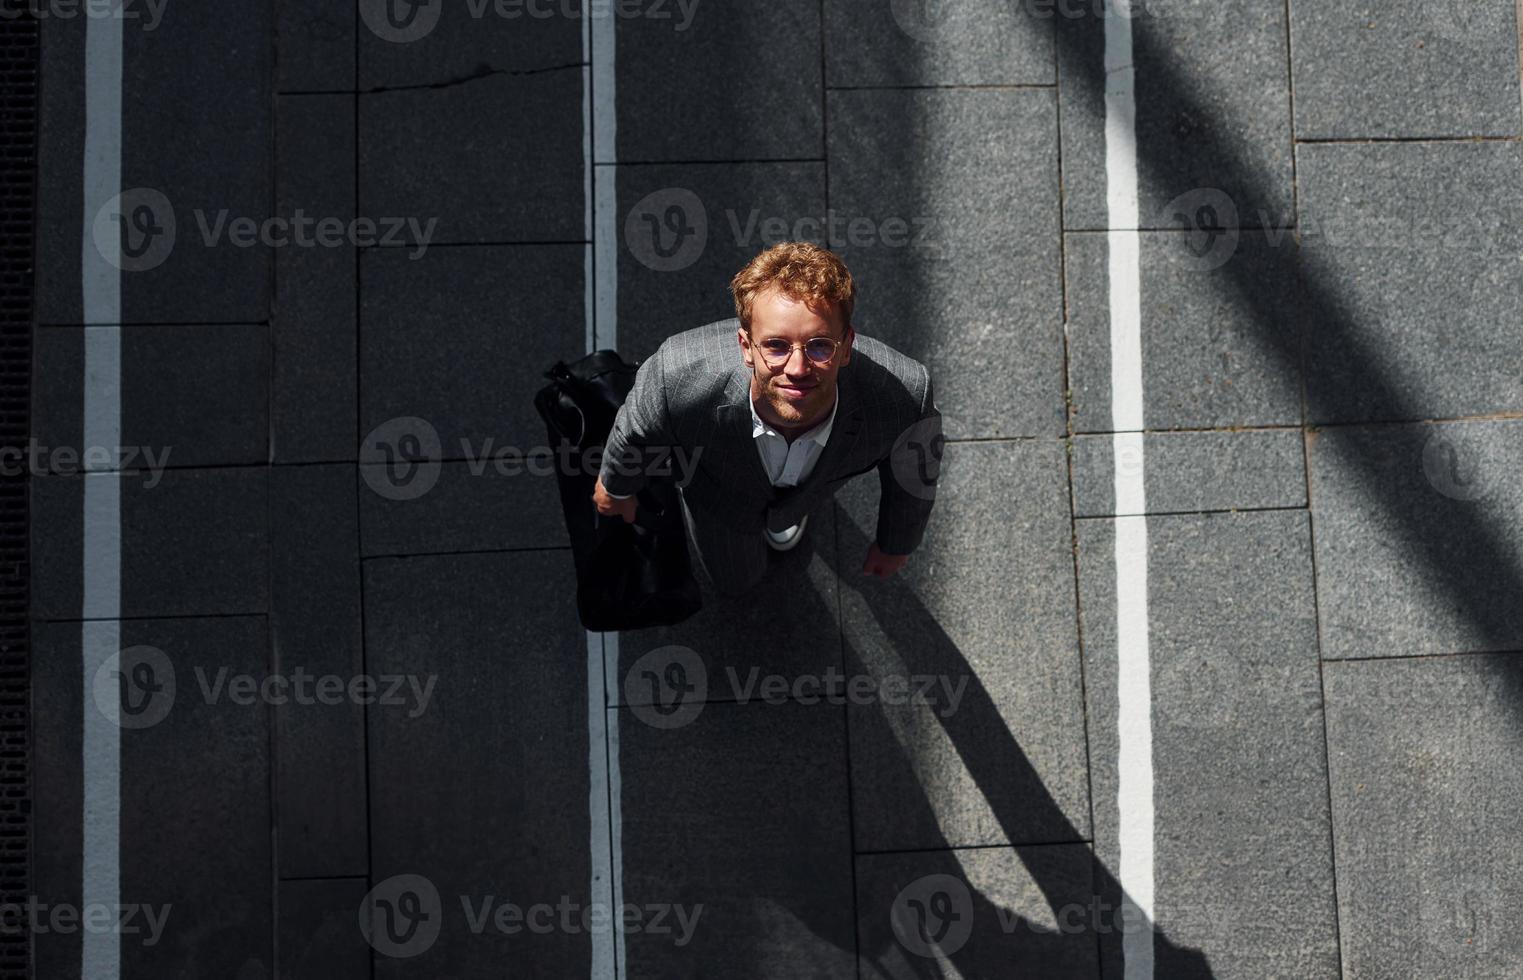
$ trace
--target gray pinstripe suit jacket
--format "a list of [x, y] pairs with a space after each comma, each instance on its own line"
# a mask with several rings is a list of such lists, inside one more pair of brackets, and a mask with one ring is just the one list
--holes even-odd
[[877, 468], [881, 489], [876, 534], [877, 546], [888, 554], [907, 554], [920, 544], [934, 501], [941, 446], [941, 423], [926, 367], [871, 337], [856, 334], [851, 359], [838, 373], [839, 406], [832, 432], [810, 476], [799, 487], [774, 488], [765, 472], [751, 433], [750, 376], [735, 338], [739, 320], [730, 318], [670, 336], [639, 368], [635, 385], [618, 413], [606, 446], [600, 476], [610, 494], [635, 494], [646, 483], [651, 447], [669, 447], [694, 462], [683, 491], [690, 507], [707, 512], [727, 526], [744, 533], [787, 529], [855, 476]]

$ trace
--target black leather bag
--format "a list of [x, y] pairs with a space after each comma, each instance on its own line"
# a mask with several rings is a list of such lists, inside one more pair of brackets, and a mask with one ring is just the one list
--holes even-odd
[[[701, 609], [701, 593], [692, 567], [677, 488], [673, 479], [651, 478], [637, 496], [636, 522], [600, 515], [591, 500], [597, 476], [592, 467], [561, 467], [558, 475], [561, 500], [576, 566], [578, 615], [586, 630], [615, 631], [677, 624]], [[586, 449], [604, 446], [617, 412], [633, 386], [638, 364], [628, 364], [613, 350], [599, 350], [569, 364], [558, 362], [544, 375], [551, 381], [535, 395], [535, 407], [546, 423], [549, 440], [559, 459], [584, 460]]]

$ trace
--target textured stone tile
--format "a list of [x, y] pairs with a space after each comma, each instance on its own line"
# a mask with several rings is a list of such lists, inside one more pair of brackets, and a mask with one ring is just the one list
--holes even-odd
[[[279, 462], [354, 460], [358, 438], [355, 421], [356, 277], [357, 250], [350, 241], [319, 238], [316, 226], [309, 236], [318, 245], [280, 248], [276, 256], [276, 301], [271, 324], [274, 352], [271, 397], [272, 460]], [[277, 211], [293, 218], [298, 210], [317, 222], [350, 222], [355, 214], [354, 99], [348, 95], [284, 97], [277, 100]]]
[[[835, 510], [827, 503], [811, 513], [803, 541], [789, 553], [769, 553], [769, 572], [747, 596], [726, 597], [705, 586], [702, 610], [678, 626], [621, 632], [619, 645], [620, 667], [609, 688], [610, 703], [658, 706], [667, 711], [684, 699], [694, 701], [752, 701], [772, 697], [766, 685], [785, 685], [777, 699], [824, 689], [842, 670], [837, 583], [825, 555], [835, 553]], [[696, 690], [680, 694], [669, 678], [680, 676]], [[668, 674], [673, 663], [680, 664], [683, 675]], [[702, 585], [704, 574], [694, 569]], [[849, 559], [861, 563], [862, 554]]]
[[[1287, 429], [1208, 432], [1151, 433], [1144, 435], [1142, 459], [1124, 452], [1119, 465], [1132, 472], [1139, 463], [1143, 466], [1148, 513], [1160, 513], [1306, 506], [1306, 483], [1301, 431]], [[1077, 436], [1073, 442], [1072, 471], [1076, 517], [1114, 516], [1116, 458], [1112, 436]]]
[[[1301, 422], [1299, 353], [1304, 307], [1299, 297], [1296, 261], [1289, 232], [1280, 238], [1247, 232], [1208, 243], [1185, 231], [1142, 235], [1140, 252], [1143, 401], [1145, 425], [1150, 428], [1208, 428], [1238, 426], [1297, 425]], [[1069, 381], [1075, 430], [1083, 432], [1112, 431], [1110, 310], [1107, 239], [1104, 234], [1069, 234], [1067, 243]]]
[[728, 283], [757, 253], [781, 241], [810, 239], [824, 245], [829, 226], [826, 222], [824, 163], [815, 162], [739, 164], [627, 165], [599, 170], [600, 180], [615, 172], [618, 185], [618, 349], [628, 358], [646, 358], [670, 334], [736, 315]]
[[1309, 443], [1323, 652], [1328, 658], [1408, 655], [1516, 649], [1523, 645], [1523, 612], [1515, 600], [1523, 585], [1516, 554], [1523, 537], [1523, 493], [1515, 478], [1523, 459], [1523, 421], [1511, 420], [1405, 426], [1323, 428]]
[[[82, 185], [78, 179], [39, 182], [37, 322], [81, 324], [81, 248], [97, 248], [95, 236], [122, 235], [121, 321], [127, 323], [256, 323], [268, 320], [271, 249], [249, 235], [248, 228], [269, 218], [272, 198], [271, 134], [273, 22], [269, 3], [227, 10], [206, 6], [165, 8], [160, 19], [128, 19], [123, 25], [122, 193], [91, 218], [90, 242], [84, 241]], [[53, 18], [47, 29], [43, 83], [49, 94], [40, 129], [39, 172], [80, 174], [84, 128], [84, 34], [92, 17]]]
[[953, 5], [906, 2], [865, 5], [843, 0], [830, 0], [825, 4], [826, 78], [830, 86], [1052, 84], [1055, 77], [1051, 19], [1057, 15], [1056, 6], [1033, 1], [1010, 3], [989, 0]]
[[489, 73], [524, 74], [580, 63], [583, 59], [581, 4], [531, 3], [493, 0], [425, 5], [412, 14], [404, 8], [400, 19], [390, 0], [359, 0], [358, 11], [361, 89], [442, 86]]
[[121, 600], [119, 614], [128, 617], [213, 615], [267, 612], [269, 563], [266, 471], [260, 468], [170, 469], [158, 475], [139, 473], [37, 478], [32, 481], [33, 533], [32, 537], [33, 615], [44, 619], [95, 618], [115, 611], [83, 609], [81, 585], [82, 526], [85, 480], [120, 480]]
[[[365, 556], [406, 555], [459, 551], [566, 547], [569, 543], [555, 476], [520, 472], [515, 475], [502, 475], [491, 460], [479, 474], [472, 462], [453, 462], [417, 469], [414, 482], [402, 483], [392, 478], [386, 466], [365, 464], [359, 467], [359, 495]], [[569, 551], [563, 557], [569, 568], [572, 561]], [[429, 472], [438, 473], [431, 486]]]
[[279, 882], [279, 975], [294, 980], [369, 980], [371, 951], [358, 927], [358, 912], [367, 889], [366, 881], [362, 878], [283, 881]]
[[[1215, 976], [1335, 977], [1338, 967], [1309, 527], [1304, 513], [1265, 513], [1161, 517], [1147, 519], [1147, 571], [1155, 857], [1155, 924], [1172, 946], [1205, 955]], [[1087, 521], [1079, 524], [1078, 547], [1097, 855], [1105, 868], [1118, 869], [1118, 710], [1115, 521]], [[1108, 972], [1119, 967], [1120, 931], [1102, 937]], [[1100, 891], [1114, 906], [1120, 899], [1113, 881]]]
[[572, 67], [520, 76], [492, 74], [462, 84], [363, 94], [359, 100], [359, 169], [361, 214], [377, 222], [376, 239], [382, 246], [408, 242], [408, 254], [419, 252], [421, 244], [580, 241], [586, 239], [582, 113], [582, 68]]
[[636, 5], [642, 16], [618, 18], [616, 28], [618, 104], [617, 160], [631, 162], [796, 159], [819, 159], [823, 151], [820, 4], [815, 0], [737, 0], [726, 4], [677, 3]]
[[[409, 677], [432, 695], [369, 710], [371, 856], [377, 908], [403, 900], [410, 883], [395, 876], [419, 875], [429, 882], [437, 898], [416, 889], [422, 913], [435, 912], [439, 931], [413, 936], [415, 957], [399, 958], [383, 951], [375, 957], [377, 977], [484, 975], [509, 962], [526, 976], [559, 977], [585, 973], [591, 956], [588, 932], [557, 928], [547, 934], [499, 929], [494, 915], [505, 902], [521, 907], [564, 902], [586, 911], [590, 885], [586, 635], [576, 620], [572, 567], [563, 552], [370, 560], [365, 565], [366, 650], [368, 667], [377, 674]], [[470, 925], [485, 907], [489, 916], [478, 933]]]
[[923, 543], [902, 571], [888, 581], [865, 577], [859, 572], [875, 519], [876, 495], [870, 482], [860, 481], [843, 490], [838, 535], [847, 674], [872, 679], [877, 690], [850, 703], [852, 786], [858, 850], [891, 850], [1082, 840], [1089, 835], [1081, 679], [1073, 602], [1073, 566], [1063, 445], [1052, 443], [950, 443], [946, 449], [936, 505]]
[[361, 358], [361, 429], [367, 440], [379, 439], [375, 429], [396, 419], [423, 418], [438, 434], [444, 459], [464, 459], [510, 446], [526, 449], [545, 444], [545, 425], [533, 406], [533, 393], [546, 383], [542, 373], [558, 360], [573, 360], [585, 351], [583, 248], [577, 245], [435, 249], [416, 261], [397, 249], [369, 250], [362, 255]]
[[[86, 713], [119, 712], [120, 902], [150, 907], [159, 922], [156, 934], [140, 912], [130, 924], [141, 930], [121, 935], [123, 976], [270, 976], [273, 939], [269, 713], [263, 703], [236, 703], [218, 676], [265, 677], [267, 638], [261, 617], [211, 618], [122, 622], [116, 641], [82, 650], [80, 623], [45, 624], [36, 628], [36, 692], [49, 713], [35, 715], [41, 759], [33, 826], [39, 863], [39, 901], [79, 906], [83, 729]], [[76, 932], [38, 936], [38, 965], [53, 976], [79, 976], [80, 935]], [[152, 670], [153, 693], [139, 683], [141, 667]], [[99, 664], [84, 681], [81, 667]]]
[[1522, 747], [1517, 722], [1519, 678], [1516, 654], [1331, 663], [1325, 669], [1328, 738], [1344, 975], [1509, 978], [1523, 970], [1523, 945], [1513, 925], [1513, 911], [1523, 899], [1518, 855], [1512, 844], [1523, 831], [1515, 802], [1523, 789], [1516, 760]]
[[[711, 704], [687, 724], [663, 728], [641, 722], [632, 708], [609, 712], [618, 743], [621, 793], [622, 901], [641, 907], [641, 922], [653, 923], [649, 910], [666, 906], [669, 932], [626, 930], [623, 939], [629, 978], [688, 976], [850, 976], [854, 957], [851, 845], [846, 788], [845, 724], [838, 705]], [[691, 927], [683, 933], [676, 912], [683, 911]]]
[[[829, 151], [830, 205], [841, 217], [843, 242], [837, 249], [859, 283], [855, 325], [928, 366], [948, 437], [1055, 435], [1063, 432], [1061, 306], [1055, 97], [1049, 90], [842, 90], [830, 98]], [[905, 139], [905, 131], [933, 133], [932, 139]]]
[[1301, 237], [1309, 274], [1322, 296], [1310, 309], [1306, 327], [1308, 412], [1311, 422], [1400, 420], [1523, 411], [1523, 335], [1518, 314], [1523, 282], [1523, 147], [1508, 143], [1403, 143], [1302, 146], [1298, 152]]
[[1098, 918], [1099, 907], [1092, 902], [1091, 853], [1089, 846], [1078, 844], [1040, 847], [937, 851], [861, 856], [857, 857], [857, 915], [862, 976], [908, 976], [944, 957], [960, 976], [1035, 976], [1073, 978], [1100, 977], [1095, 932], [1109, 923]]
[[1513, 0], [1398, 0], [1392, 3], [1327, 4], [1306, 0], [1292, 0], [1290, 5], [1297, 137], [1309, 139], [1517, 136], [1520, 130], [1517, 22]]
[[[353, 466], [272, 467], [271, 472], [271, 636], [275, 670], [290, 678], [299, 671], [316, 678], [338, 677], [346, 685], [366, 672], [361, 640], [358, 534]], [[368, 873], [364, 725], [364, 706], [349, 700], [336, 704], [311, 699], [275, 706], [280, 871], [283, 876], [307, 878]]]
[[[1203, 189], [1216, 189], [1236, 200], [1242, 227], [1284, 226], [1293, 213], [1291, 116], [1284, 7], [1245, 0], [1159, 0], [1135, 5], [1132, 25], [1136, 86], [1139, 219], [1143, 228], [1174, 227], [1173, 203], [1179, 196]], [[1062, 153], [1064, 165], [1064, 220], [1068, 228], [1103, 229], [1107, 226], [1105, 146], [1104, 22], [1090, 12], [1079, 18], [1055, 18], [1062, 99]], [[1075, 4], [1090, 11], [1099, 5]]]
[[327, 91], [350, 92], [355, 86], [355, 39], [357, 8], [314, 0], [275, 0], [276, 59], [276, 91]]
[[78, 473], [86, 454], [115, 453], [117, 447], [82, 445], [87, 343], [115, 343], [120, 353], [121, 387], [120, 413], [123, 468], [151, 470], [175, 467], [261, 463], [267, 458], [269, 359], [268, 328], [258, 325], [50, 328], [37, 331], [34, 347], [34, 432], [40, 447], [38, 472]]

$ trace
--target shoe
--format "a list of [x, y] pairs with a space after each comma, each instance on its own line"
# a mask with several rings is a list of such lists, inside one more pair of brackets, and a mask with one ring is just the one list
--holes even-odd
[[796, 547], [801, 540], [809, 517], [805, 515], [798, 524], [780, 532], [765, 531], [766, 542], [774, 551], [785, 552], [791, 550]]

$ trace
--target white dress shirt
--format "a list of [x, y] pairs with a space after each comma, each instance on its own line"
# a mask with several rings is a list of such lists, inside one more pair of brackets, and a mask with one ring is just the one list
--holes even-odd
[[[759, 417], [753, 400], [749, 402], [752, 419], [752, 434], [763, 468], [773, 486], [792, 487], [804, 482], [813, 470], [830, 435], [839, 403], [838, 390], [830, 414], [825, 420], [799, 436], [790, 444], [784, 436]], [[627, 499], [630, 495], [608, 495], [614, 499]]]
[[750, 404], [752, 419], [752, 435], [758, 450], [763, 467], [772, 485], [779, 487], [792, 487], [801, 484], [812, 472], [830, 435], [839, 402], [838, 390], [829, 416], [822, 422], [795, 438], [791, 443], [779, 432], [759, 417], [753, 400]]

